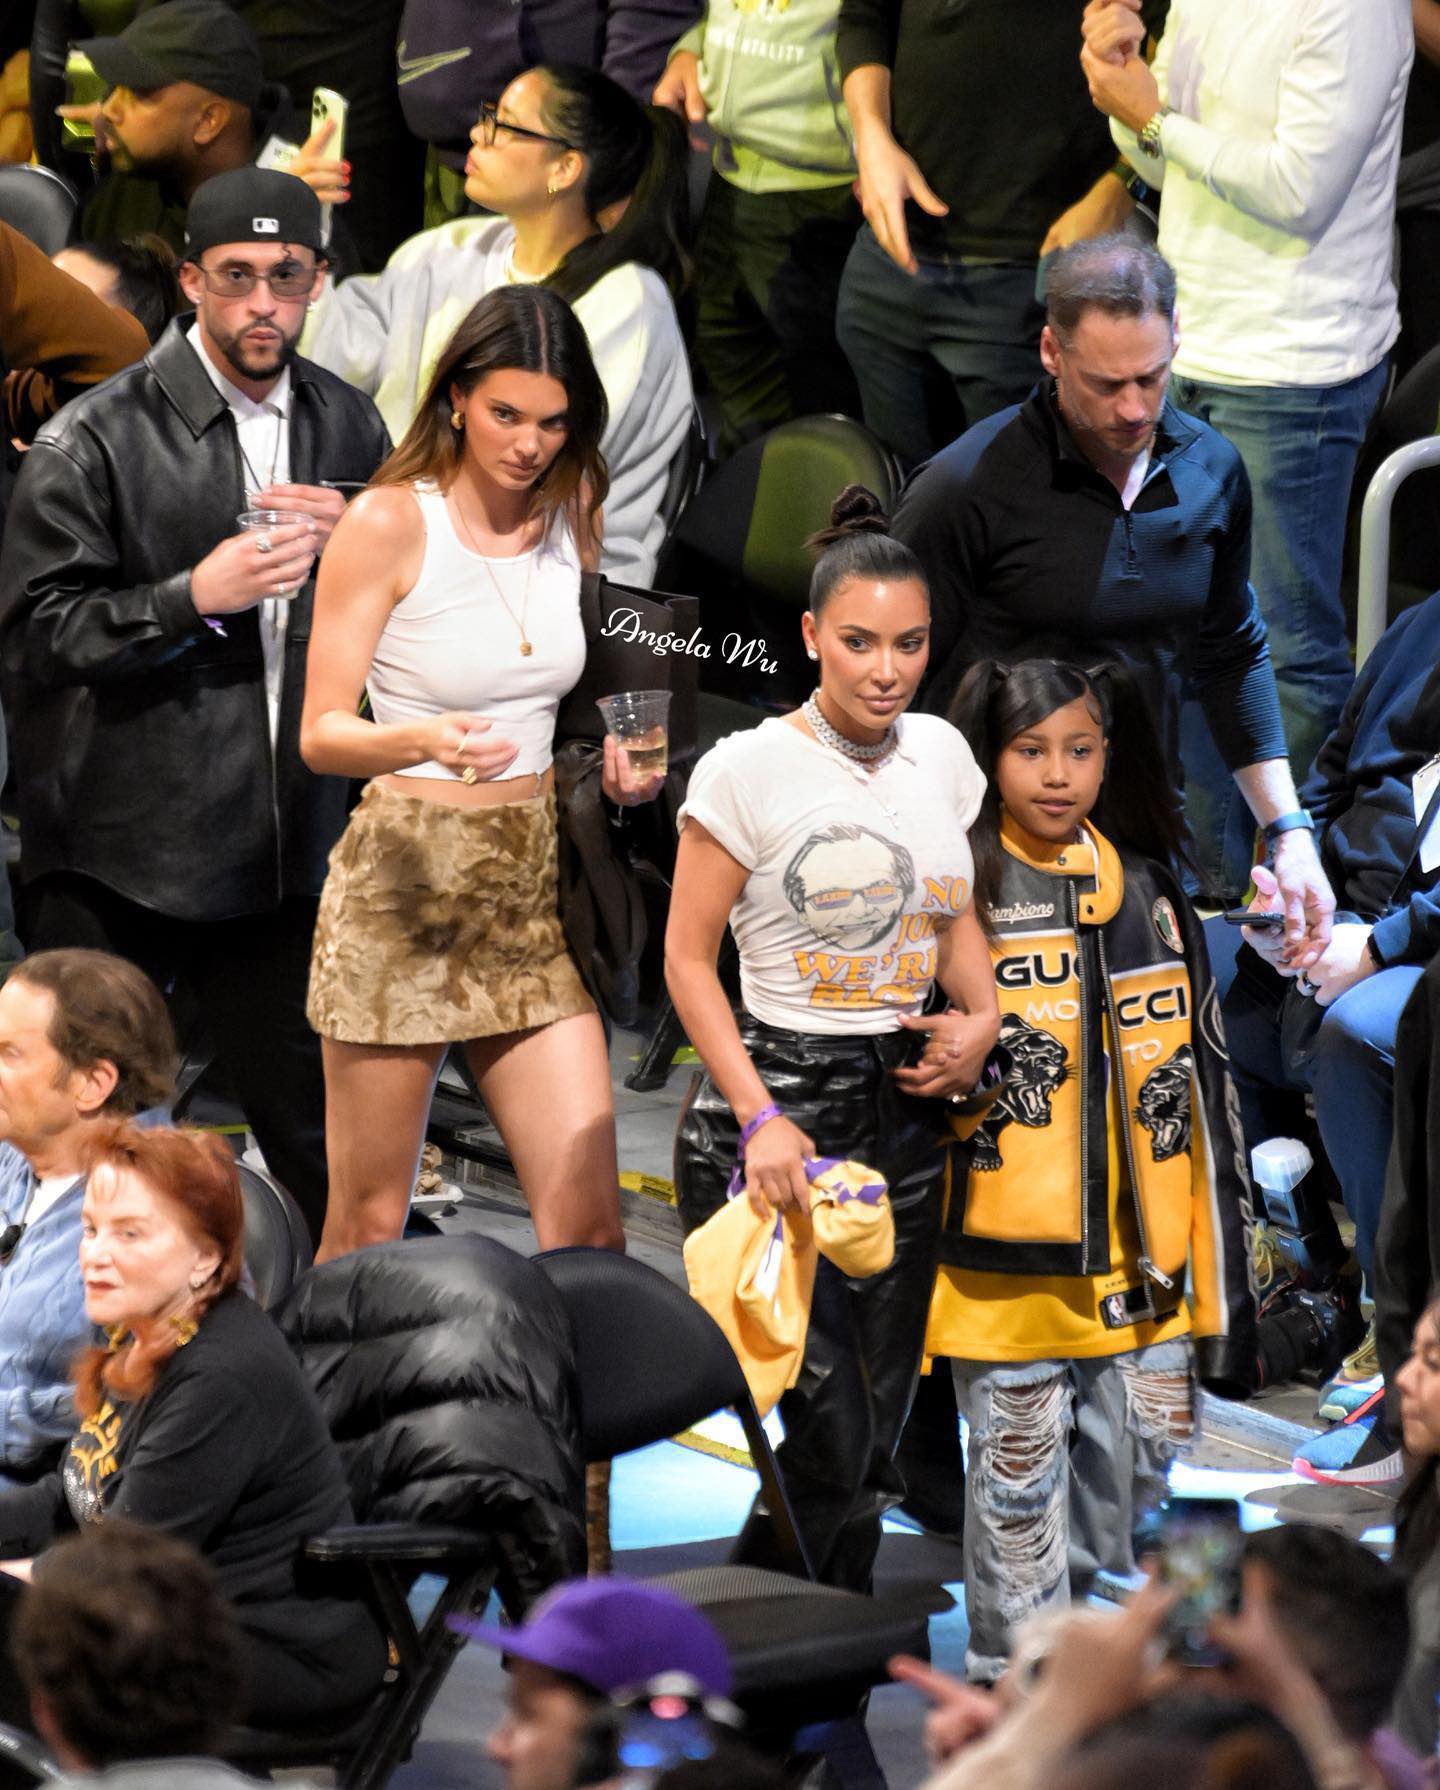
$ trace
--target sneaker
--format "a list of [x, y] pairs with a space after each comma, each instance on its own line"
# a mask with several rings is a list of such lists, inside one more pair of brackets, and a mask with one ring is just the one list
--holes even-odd
[[1383, 1389], [1382, 1377], [1377, 1374], [1368, 1379], [1353, 1383], [1345, 1383], [1337, 1375], [1322, 1392], [1317, 1415], [1328, 1422], [1343, 1422], [1368, 1402], [1376, 1392]]
[[1357, 1410], [1374, 1390], [1380, 1375], [1375, 1324], [1371, 1321], [1359, 1346], [1346, 1356], [1339, 1369], [1322, 1390], [1318, 1410], [1319, 1416], [1335, 1421], [1343, 1420]]
[[1404, 1474], [1403, 1455], [1390, 1439], [1383, 1423], [1383, 1386], [1343, 1422], [1317, 1436], [1297, 1452], [1291, 1468], [1304, 1479], [1320, 1484], [1380, 1487], [1400, 1480]]

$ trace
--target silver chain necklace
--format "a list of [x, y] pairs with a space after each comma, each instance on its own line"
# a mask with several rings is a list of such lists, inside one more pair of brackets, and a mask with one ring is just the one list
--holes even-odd
[[876, 769], [894, 750], [897, 743], [897, 733], [892, 723], [881, 740], [872, 744], [862, 744], [849, 739], [833, 727], [825, 718], [819, 706], [816, 694], [812, 693], [802, 705], [802, 714], [820, 744], [838, 752], [870, 769]]

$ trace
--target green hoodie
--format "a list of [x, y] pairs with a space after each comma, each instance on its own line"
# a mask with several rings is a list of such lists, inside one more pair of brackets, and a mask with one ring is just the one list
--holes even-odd
[[849, 120], [844, 106], [836, 54], [838, 0], [709, 0], [704, 18], [676, 44], [672, 54], [689, 50], [699, 57], [699, 80], [716, 140], [714, 169], [734, 184], [754, 193], [832, 187], [853, 181], [856, 170]]

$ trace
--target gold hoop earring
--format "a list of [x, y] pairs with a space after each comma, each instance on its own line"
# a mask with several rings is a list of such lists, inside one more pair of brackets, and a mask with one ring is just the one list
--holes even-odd
[[559, 189], [558, 184], [552, 180], [547, 183], [547, 194], [552, 199], [557, 196]]
[[456, 409], [450, 413], [450, 422], [452, 429], [458, 432], [463, 432], [464, 420], [460, 411]]

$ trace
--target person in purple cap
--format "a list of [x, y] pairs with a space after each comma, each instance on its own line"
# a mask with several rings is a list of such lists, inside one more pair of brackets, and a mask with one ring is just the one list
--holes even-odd
[[571, 1790], [584, 1727], [603, 1701], [665, 1673], [681, 1673], [695, 1680], [707, 1695], [725, 1697], [731, 1689], [732, 1673], [725, 1643], [713, 1623], [674, 1594], [640, 1582], [613, 1577], [578, 1580], [558, 1586], [537, 1603], [521, 1626], [507, 1627], [453, 1616], [453, 1629], [504, 1653], [509, 1670], [505, 1714], [486, 1742], [488, 1755], [504, 1770], [506, 1790]]

